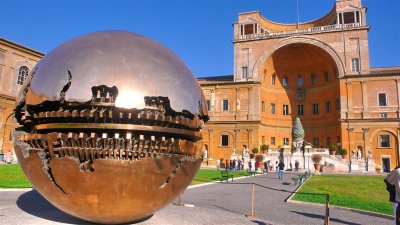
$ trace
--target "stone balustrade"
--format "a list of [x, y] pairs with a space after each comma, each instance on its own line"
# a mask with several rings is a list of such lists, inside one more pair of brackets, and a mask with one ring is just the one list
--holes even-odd
[[[297, 34], [305, 34], [318, 33], [327, 32], [340, 31], [350, 29], [352, 29], [356, 27], [368, 27], [359, 23], [351, 23], [349, 24], [338, 24], [323, 26], [316, 27], [312, 27], [301, 29], [291, 30], [287, 31], [271, 32], [256, 33], [252, 34], [242, 35], [235, 35], [234, 40], [237, 41], [246, 40], [259, 39], [263, 39], [279, 37], [292, 35]], [[235, 26], [240, 26], [240, 24], [236, 24]]]

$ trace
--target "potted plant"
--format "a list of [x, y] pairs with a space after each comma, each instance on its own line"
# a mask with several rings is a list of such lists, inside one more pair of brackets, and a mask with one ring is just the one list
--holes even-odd
[[377, 173], [381, 173], [382, 171], [382, 166], [378, 165], [375, 166], [375, 170]]
[[263, 156], [265, 155], [256, 155], [255, 158], [257, 165], [257, 167], [261, 169], [262, 167], [263, 169], [263, 162], [265, 157]]
[[253, 148], [252, 150], [252, 154], [250, 154], [250, 158], [253, 159], [258, 152], [259, 150], [257, 148]]
[[266, 150], [268, 154], [268, 150], [269, 146], [264, 144], [262, 144], [260, 148], [262, 151], [264, 155]]
[[331, 155], [336, 155], [337, 150], [337, 146], [333, 144], [329, 146], [330, 151]]
[[321, 164], [320, 163], [322, 159], [322, 156], [318, 154], [314, 154], [313, 156], [312, 154], [312, 159], [314, 163], [314, 166], [315, 170], [319, 172], [321, 167]]
[[341, 153], [343, 160], [348, 153], [348, 150], [346, 149], [342, 149], [340, 153], [340, 155]]

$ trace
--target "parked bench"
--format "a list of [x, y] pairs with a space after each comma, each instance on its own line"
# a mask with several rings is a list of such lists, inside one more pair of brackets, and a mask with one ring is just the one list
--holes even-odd
[[246, 177], [251, 176], [249, 177], [254, 176], [256, 175], [256, 171], [247, 170]]
[[228, 183], [229, 181], [230, 177], [233, 183], [233, 174], [231, 174], [229, 170], [222, 170], [220, 171], [221, 173], [221, 177], [220, 182], [223, 182], [221, 181], [226, 180]]
[[303, 174], [298, 175], [298, 177], [296, 178], [292, 178], [292, 181], [293, 179], [295, 185], [299, 185], [305, 182], [305, 181], [309, 176], [310, 178], [311, 173], [308, 171], [307, 171]]

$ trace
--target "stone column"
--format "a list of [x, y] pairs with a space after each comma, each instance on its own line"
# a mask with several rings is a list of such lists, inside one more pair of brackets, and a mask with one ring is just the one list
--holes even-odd
[[363, 145], [363, 150], [362, 155], [363, 153], [363, 157], [366, 161], [367, 157], [366, 142], [366, 137], [369, 130], [369, 128], [362, 128], [363, 134], [363, 141], [364, 147]]
[[5, 111], [6, 107], [6, 105], [1, 104], [0, 107], [0, 116], [1, 114], [0, 121], [0, 134], [3, 134], [0, 137], [0, 151], [3, 151], [3, 142], [6, 126], [6, 124], [7, 120], [5, 116], [4, 118], [3, 112]]
[[362, 100], [363, 112], [362, 117], [363, 119], [365, 115], [364, 115], [367, 110], [368, 112], [368, 105], [367, 92], [366, 81], [363, 81], [361, 82], [362, 86]]
[[396, 80], [397, 88], [397, 104], [398, 102], [397, 116], [399, 119], [400, 115], [399, 116], [400, 112], [400, 79], [398, 79]]
[[210, 110], [211, 112], [215, 112], [216, 108], [215, 107], [215, 100], [216, 102], [215, 95], [215, 89], [210, 89], [211, 94], [210, 105]]
[[399, 165], [400, 161], [400, 142], [399, 144], [400, 138], [400, 128], [398, 128], [397, 131], [397, 138], [396, 136], [397, 142], [396, 140], [397, 144], [396, 142], [397, 146], [397, 155], [396, 159], [397, 157], [396, 161], [397, 159], [396, 165]]
[[250, 119], [251, 107], [251, 102], [252, 104], [251, 97], [252, 99], [251, 93], [252, 87], [248, 87], [248, 110], [247, 117], [248, 121]]
[[347, 98], [347, 108], [346, 119], [349, 119], [347, 118], [352, 117], [353, 111], [352, 96], [353, 94], [351, 86], [351, 82], [350, 81], [346, 81]]
[[215, 157], [212, 144], [212, 139], [211, 134], [213, 131], [213, 129], [207, 129], [209, 133], [209, 151], [208, 149], [209, 153], [208, 151], [209, 158], [212, 158], [214, 160]]
[[340, 21], [339, 17], [340, 13], [335, 14], [337, 15], [337, 21], [336, 25], [338, 28], [340, 23], [338, 22]]
[[235, 88], [236, 92], [236, 107], [235, 120], [238, 120], [238, 116], [240, 115], [239, 110], [240, 112], [240, 88]]
[[354, 128], [347, 127], [349, 128], [346, 129], [348, 133], [348, 152], [349, 160], [351, 160], [351, 154], [352, 150], [351, 149], [351, 144], [349, 143], [353, 142], [350, 140], [352, 139], [351, 136], [352, 138], [351, 134], [354, 130]]
[[344, 13], [341, 13], [342, 27], [344, 27]]
[[234, 145], [236, 153], [238, 151], [238, 147], [237, 149], [238, 145], [238, 134], [240, 131], [240, 129], [236, 128], [234, 129], [235, 137], [235, 145]]
[[251, 133], [252, 134], [253, 129], [249, 128], [247, 129], [246, 129], [248, 133], [248, 147], [250, 151], [251, 149], [250, 148], [252, 147], [250, 147], [252, 143], [251, 139], [252, 137]]
[[348, 149], [349, 165], [349, 173], [353, 170], [351, 169], [356, 169], [356, 167], [358, 171], [358, 162], [356, 163], [353, 159], [353, 157], [351, 147], [351, 143], [350, 145], [352, 138], [351, 133], [353, 133], [354, 129], [355, 128], [351, 128], [349, 126], [346, 130], [348, 131]]

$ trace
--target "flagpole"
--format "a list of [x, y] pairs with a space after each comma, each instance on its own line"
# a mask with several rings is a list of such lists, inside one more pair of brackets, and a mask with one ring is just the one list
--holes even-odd
[[296, 0], [297, 4], [297, 29], [299, 29], [299, 0]]

